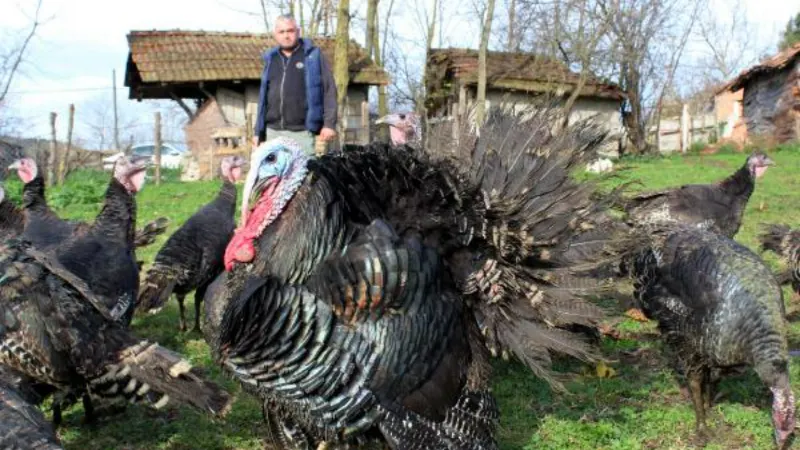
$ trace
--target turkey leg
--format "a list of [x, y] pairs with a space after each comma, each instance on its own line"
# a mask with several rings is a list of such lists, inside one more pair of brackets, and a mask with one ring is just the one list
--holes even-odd
[[185, 294], [176, 294], [177, 299], [179, 307], [179, 329], [181, 332], [185, 332], [187, 328], [186, 324], [185, 315], [185, 307], [184, 303], [185, 299]]
[[197, 332], [201, 332], [200, 324], [201, 310], [202, 302], [210, 282], [204, 284], [200, 286], [196, 289], [194, 297], [195, 317], [195, 323], [193, 331]]
[[701, 369], [699, 370], [691, 370], [688, 374], [688, 385], [695, 412], [696, 420], [696, 429], [697, 437], [702, 441], [707, 440], [707, 431], [705, 409], [705, 401], [706, 395], [704, 394], [707, 379], [705, 370]]

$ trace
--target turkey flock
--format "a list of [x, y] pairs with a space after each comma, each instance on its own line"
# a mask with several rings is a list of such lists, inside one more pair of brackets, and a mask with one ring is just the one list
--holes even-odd
[[[677, 379], [694, 408], [697, 438], [708, 438], [707, 417], [720, 378], [727, 372], [749, 366], [771, 393], [773, 434], [778, 449], [791, 446], [795, 424], [795, 402], [790, 382], [786, 314], [780, 281], [758, 255], [734, 240], [756, 182], [774, 161], [756, 150], [734, 174], [719, 182], [627, 196], [625, 184], [609, 191], [599, 183], [612, 174], [581, 182], [572, 175], [595, 158], [607, 135], [589, 119], [565, 124], [554, 108], [518, 109], [495, 107], [479, 127], [466, 126], [445, 147], [430, 151], [419, 137], [422, 130], [414, 114], [393, 114], [379, 121], [392, 129], [391, 143], [373, 142], [315, 158], [289, 138], [270, 139], [254, 149], [249, 161], [235, 155], [220, 160], [220, 192], [168, 237], [145, 272], [135, 253], [167, 229], [166, 217], [136, 230], [137, 193], [143, 188], [149, 162], [122, 156], [114, 166], [100, 212], [91, 223], [63, 221], [47, 206], [44, 181], [32, 159], [21, 158], [9, 166], [24, 184], [21, 205], [0, 194], [0, 449], [62, 449], [57, 433], [63, 406], [81, 400], [88, 422], [96, 418], [95, 404], [142, 403], [156, 409], [175, 402], [224, 419], [235, 398], [180, 354], [138, 335], [130, 326], [134, 315], [157, 314], [174, 293], [179, 305], [179, 331], [188, 331], [184, 298], [194, 291], [194, 331], [203, 335], [215, 364], [262, 404], [268, 444], [287, 449], [389, 448], [394, 449], [496, 449], [500, 410], [492, 392], [493, 358], [516, 359], [555, 390], [565, 390], [563, 374], [553, 368], [554, 357], [566, 356], [595, 365], [605, 360], [597, 344], [605, 320], [616, 312], [598, 300], [624, 297], [656, 323]], [[800, 231], [778, 224], [764, 226], [761, 246], [789, 260], [793, 287], [800, 294]], [[53, 421], [47, 422], [40, 405], [51, 396]]]

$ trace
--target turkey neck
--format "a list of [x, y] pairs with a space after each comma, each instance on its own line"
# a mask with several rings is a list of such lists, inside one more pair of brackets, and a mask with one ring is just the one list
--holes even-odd
[[225, 179], [214, 201], [216, 207], [233, 217], [235, 215], [237, 194], [236, 186], [229, 179]]
[[352, 238], [352, 230], [346, 225], [345, 201], [324, 178], [315, 175], [310, 182], [306, 182], [289, 202], [278, 219], [265, 229], [256, 242], [257, 252], [252, 274], [263, 276], [270, 275], [286, 281], [300, 283], [308, 277], [316, 266], [335, 250], [343, 248]]
[[136, 204], [132, 195], [115, 177], [109, 184], [105, 196], [105, 201], [102, 209], [91, 228], [93, 232], [100, 233], [105, 237], [114, 240], [121, 241], [133, 247], [133, 243], [135, 232], [136, 210]]
[[24, 185], [23, 190], [23, 199], [22, 204], [25, 210], [42, 214], [53, 214], [46, 203], [45, 194], [45, 185], [43, 177], [38, 175], [33, 179]]
[[754, 190], [755, 185], [755, 181], [746, 163], [746, 164], [729, 177], [720, 182], [719, 187], [730, 195], [737, 197], [736, 203], [746, 203]]

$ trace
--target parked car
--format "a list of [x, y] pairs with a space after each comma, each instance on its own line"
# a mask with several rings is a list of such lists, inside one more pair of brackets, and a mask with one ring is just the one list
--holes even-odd
[[[186, 153], [186, 149], [180, 147], [174, 144], [163, 143], [161, 146], [161, 167], [172, 169], [179, 168], [183, 157]], [[151, 144], [143, 144], [132, 147], [131, 152], [133, 155], [144, 156], [150, 156], [151, 162], [155, 163], [154, 156], [155, 145]], [[118, 158], [124, 154], [124, 152], [119, 152], [102, 159], [104, 170], [111, 170]]]

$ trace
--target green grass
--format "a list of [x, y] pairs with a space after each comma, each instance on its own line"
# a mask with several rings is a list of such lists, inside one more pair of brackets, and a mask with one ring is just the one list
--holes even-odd
[[[557, 360], [556, 367], [568, 377], [568, 393], [555, 393], [518, 363], [497, 361], [493, 388], [501, 409], [501, 425], [498, 434], [502, 449], [694, 449], [693, 431], [694, 417], [690, 403], [683, 399], [661, 353], [659, 337], [652, 323], [641, 324], [628, 319], [618, 324], [621, 340], [604, 339], [602, 352], [612, 360], [618, 376], [605, 380], [588, 373], [586, 366], [571, 360]], [[135, 318], [133, 325], [136, 332], [186, 354], [194, 363], [208, 368], [211, 376], [238, 395], [233, 410], [225, 420], [214, 420], [182, 406], [157, 412], [141, 406], [129, 406], [124, 415], [110, 416], [91, 428], [80, 423], [83, 415], [80, 405], [68, 410], [60, 434], [67, 449], [262, 449], [266, 430], [262, 423], [259, 403], [241, 391], [237, 383], [224, 376], [212, 363], [202, 336], [177, 332], [177, 308], [173, 300], [159, 315]], [[713, 436], [707, 449], [772, 449], [769, 393], [750, 372], [742, 376], [726, 379], [721, 385], [722, 399], [714, 407], [708, 420]], [[748, 205], [744, 223], [736, 239], [755, 250], [759, 222], [800, 225], [800, 148], [785, 146], [769, 153], [777, 163], [760, 181]], [[624, 169], [616, 182], [638, 180], [643, 184], [632, 188], [652, 190], [688, 183], [709, 183], [725, 177], [742, 165], [746, 155], [727, 151], [713, 156], [696, 155], [659, 158], [626, 159], [617, 166]], [[160, 186], [148, 184], [138, 198], [138, 225], [164, 215], [172, 219], [168, 232], [137, 256], [149, 263], [168, 235], [217, 192], [220, 182], [180, 183], [175, 173], [168, 173], [167, 181]], [[98, 212], [108, 175], [88, 172], [75, 172], [65, 187], [52, 189], [47, 193], [60, 215], [70, 218], [90, 219]], [[792, 324], [789, 347], [798, 348], [800, 325]], [[12, 197], [19, 197], [20, 185], [12, 180], [7, 186]], [[793, 359], [791, 367], [793, 380], [800, 380], [800, 364]], [[776, 270], [781, 265], [771, 254], [764, 257]], [[790, 314], [798, 306], [790, 303], [786, 291]]]

